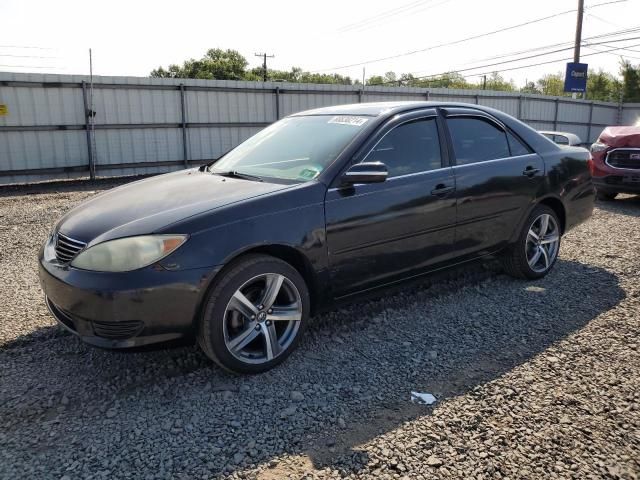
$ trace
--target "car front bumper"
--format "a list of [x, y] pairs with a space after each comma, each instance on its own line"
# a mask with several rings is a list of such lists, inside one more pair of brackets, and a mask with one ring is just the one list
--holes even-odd
[[592, 178], [597, 189], [611, 192], [620, 193], [640, 194], [640, 170], [636, 173], [622, 174], [615, 174]]
[[177, 271], [170, 271], [154, 266], [132, 272], [114, 273], [83, 271], [44, 260], [42, 253], [39, 259], [39, 278], [50, 312], [63, 326], [89, 344], [109, 348], [126, 348], [193, 336], [196, 324], [199, 305], [210, 282], [219, 269], [215, 267]]

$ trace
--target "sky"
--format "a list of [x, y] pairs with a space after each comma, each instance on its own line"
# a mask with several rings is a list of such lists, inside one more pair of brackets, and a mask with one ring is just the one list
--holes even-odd
[[[147, 76], [154, 68], [201, 57], [208, 48], [236, 49], [246, 57], [252, 67], [262, 63], [254, 54], [262, 51], [276, 56], [269, 59], [269, 68], [288, 70], [295, 65], [309, 71], [334, 72], [361, 79], [365, 67], [367, 77], [391, 71], [428, 75], [463, 69], [470, 82], [478, 82], [481, 73], [554, 60], [554, 63], [501, 72], [502, 76], [520, 86], [545, 74], [564, 71], [565, 59], [573, 56], [572, 49], [491, 67], [485, 65], [570, 47], [575, 35], [576, 12], [561, 13], [577, 9], [577, 0], [396, 0], [325, 0], [318, 2], [285, 0], [255, 1], [138, 0], [95, 2], [72, 0], [0, 0], [0, 71], [81, 74], [89, 74], [88, 48], [93, 48], [94, 75]], [[634, 39], [582, 48], [582, 62], [617, 75], [620, 54], [633, 63], [640, 64], [640, 0], [631, 0], [599, 6], [593, 6], [613, 0], [585, 0], [583, 39], [628, 28], [639, 27], [639, 32], [590, 41], [591, 43], [630, 37]], [[447, 46], [438, 46], [556, 14], [553, 18], [503, 32]], [[620, 47], [631, 48], [592, 55], [585, 55]], [[501, 57], [519, 51], [530, 51], [513, 57]], [[546, 50], [530, 50], [556, 44]], [[399, 54], [422, 50], [409, 56]]]

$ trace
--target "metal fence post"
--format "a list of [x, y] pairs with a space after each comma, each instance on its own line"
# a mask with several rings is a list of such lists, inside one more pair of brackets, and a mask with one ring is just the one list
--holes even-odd
[[475, 104], [479, 104], [479, 96], [477, 93], [474, 97], [475, 101]]
[[358, 93], [358, 102], [361, 103], [362, 103], [364, 93], [362, 89], [359, 89], [357, 93]]
[[88, 166], [90, 179], [93, 180], [95, 179], [95, 165], [92, 146], [90, 126], [89, 119], [93, 114], [89, 109], [87, 93], [87, 88], [86, 83], [83, 79], [82, 84], [82, 92], [83, 98], [85, 127], [87, 148], [88, 154]]
[[591, 137], [592, 125], [594, 106], [594, 102], [592, 101], [591, 100], [589, 113], [588, 128], [588, 132], [586, 141], [591, 143]]
[[430, 99], [430, 93], [428, 89], [425, 93], [425, 97], [426, 101], [429, 101]]
[[522, 119], [522, 106], [523, 96], [519, 94], [518, 99], [517, 110], [517, 114], [516, 118], [518, 119]]
[[180, 86], [181, 114], [181, 127], [182, 131], [183, 153], [183, 159], [185, 168], [188, 168], [189, 164], [188, 156], [187, 139], [187, 130], [186, 117], [185, 92], [186, 88], [184, 84], [181, 83]]
[[558, 120], [559, 106], [559, 99], [557, 98], [554, 100], [555, 104], [554, 118], [553, 122], [554, 128], [553, 126], [554, 131], [557, 131]]
[[275, 106], [276, 116], [276, 120], [280, 120], [280, 88], [276, 86], [275, 91]]
[[622, 124], [623, 114], [624, 105], [623, 102], [623, 95], [622, 90], [619, 95], [619, 99], [617, 113], [617, 124], [620, 125]]

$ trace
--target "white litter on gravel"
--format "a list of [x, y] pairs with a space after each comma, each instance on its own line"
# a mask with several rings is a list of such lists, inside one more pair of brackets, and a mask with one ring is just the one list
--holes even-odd
[[422, 404], [426, 405], [430, 405], [436, 402], [437, 400], [435, 396], [429, 393], [423, 393], [411, 391], [411, 402], [414, 403]]

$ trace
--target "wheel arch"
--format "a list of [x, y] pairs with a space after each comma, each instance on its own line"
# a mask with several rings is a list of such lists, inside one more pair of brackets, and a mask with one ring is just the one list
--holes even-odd
[[542, 199], [534, 205], [534, 209], [538, 205], [544, 205], [550, 208], [555, 212], [558, 217], [560, 221], [561, 234], [564, 234], [566, 230], [566, 208], [560, 199], [556, 197], [550, 196]]
[[194, 319], [194, 326], [200, 319], [210, 291], [221, 277], [228, 269], [232, 265], [246, 256], [259, 254], [271, 256], [286, 262], [298, 271], [306, 283], [309, 291], [310, 303], [310, 310], [312, 315], [316, 312], [320, 302], [319, 287], [319, 281], [310, 261], [304, 254], [297, 249], [289, 245], [279, 244], [267, 244], [250, 247], [235, 253], [226, 259], [222, 268], [213, 276], [200, 299], [199, 304]]
[[555, 196], [550, 195], [533, 201], [516, 225], [507, 244], [512, 244], [516, 242], [525, 223], [532, 211], [539, 205], [544, 205], [552, 209], [558, 217], [560, 221], [561, 234], [563, 235], [566, 230], [566, 222], [567, 218], [566, 213], [566, 208], [561, 199]]

